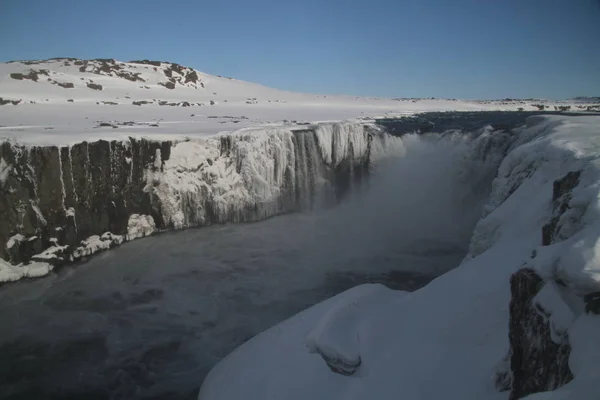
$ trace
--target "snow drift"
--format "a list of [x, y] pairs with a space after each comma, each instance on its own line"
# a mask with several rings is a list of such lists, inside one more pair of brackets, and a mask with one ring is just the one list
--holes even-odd
[[600, 265], [597, 260], [597, 244], [600, 233], [600, 168], [600, 119], [596, 117], [533, 117], [494, 153], [502, 161], [492, 185], [491, 196], [472, 235], [469, 254], [460, 266], [413, 293], [392, 293], [382, 288], [358, 287], [310, 308], [248, 341], [217, 365], [205, 380], [198, 397], [203, 400], [226, 399], [368, 399], [430, 399], [446, 398], [455, 399], [596, 399], [600, 392], [600, 348], [597, 339], [600, 334]]

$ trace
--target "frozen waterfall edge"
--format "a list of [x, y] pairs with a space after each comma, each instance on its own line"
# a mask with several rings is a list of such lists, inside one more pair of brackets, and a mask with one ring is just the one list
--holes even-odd
[[68, 146], [27, 146], [6, 142], [0, 143], [1, 176], [0, 195], [0, 282], [45, 275], [56, 266], [72, 263], [98, 252], [156, 232], [230, 222], [258, 221], [275, 215], [306, 209], [334, 201], [367, 175], [372, 164], [402, 149], [401, 139], [390, 136], [375, 126], [355, 123], [333, 123], [304, 126], [288, 129], [255, 129], [193, 140], [157, 141], [141, 138], [106, 141], [83, 142]]

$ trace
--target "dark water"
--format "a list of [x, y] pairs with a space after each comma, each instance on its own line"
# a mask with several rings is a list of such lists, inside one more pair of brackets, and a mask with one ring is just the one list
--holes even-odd
[[377, 123], [382, 126], [390, 133], [397, 136], [401, 136], [408, 133], [418, 132], [423, 133], [441, 133], [452, 130], [468, 132], [474, 131], [486, 125], [491, 125], [494, 129], [507, 131], [524, 124], [526, 119], [531, 116], [538, 115], [567, 115], [571, 116], [592, 115], [600, 115], [595, 113], [580, 113], [574, 112], [564, 113], [552, 111], [483, 111], [476, 111], [472, 112], [427, 112], [416, 115], [399, 118], [383, 119], [377, 120]]
[[427, 283], [430, 279], [458, 263], [463, 255], [463, 249], [438, 244], [431, 254], [389, 249], [383, 254], [358, 254], [350, 249], [339, 248], [319, 254], [309, 252], [319, 246], [314, 240], [329, 240], [325, 237], [311, 238], [308, 231], [319, 233], [319, 215], [300, 214], [280, 217], [256, 224], [222, 226], [163, 235], [133, 242], [93, 259], [87, 264], [63, 270], [57, 275], [4, 288], [0, 293], [0, 317], [3, 323], [0, 329], [0, 385], [3, 395], [13, 392], [22, 394], [14, 398], [43, 398], [48, 393], [77, 395], [89, 398], [143, 398], [175, 391], [179, 398], [192, 398], [205, 375], [214, 364], [246, 339], [293, 314], [334, 294], [364, 282], [380, 282], [399, 289], [413, 290]]
[[379, 282], [397, 289], [414, 290], [457, 265], [465, 253], [471, 232], [486, 195], [469, 191], [466, 167], [468, 148], [457, 144], [452, 147], [412, 136], [406, 143], [407, 155], [376, 170], [367, 188], [333, 209], [283, 216], [253, 224], [217, 226], [164, 234], [134, 241], [94, 258], [86, 264], [65, 268], [45, 278], [0, 287], [0, 399], [192, 399], [212, 366], [245, 340], [301, 310], [350, 287], [367, 282]]

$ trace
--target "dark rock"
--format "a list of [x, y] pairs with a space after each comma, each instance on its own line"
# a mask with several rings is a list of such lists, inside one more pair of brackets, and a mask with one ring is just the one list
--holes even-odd
[[571, 171], [562, 178], [553, 182], [553, 194], [552, 198], [553, 208], [553, 216], [549, 223], [545, 224], [542, 229], [542, 245], [549, 245], [555, 242], [560, 235], [560, 229], [558, 225], [560, 218], [566, 211], [570, 209], [569, 203], [571, 199], [571, 192], [579, 183], [581, 171]]
[[96, 61], [104, 63], [115, 64], [116, 62], [116, 60], [115, 59], [97, 58], [95, 59], [90, 60], [92, 61]]
[[229, 155], [230, 151], [232, 150], [233, 142], [232, 137], [228, 135], [224, 135], [226, 136], [221, 136], [220, 141], [220, 154], [221, 156], [225, 155]]
[[66, 101], [70, 102], [74, 102], [74, 100], [73, 99], [69, 99]]
[[548, 323], [536, 308], [532, 301], [544, 285], [542, 278], [533, 269], [523, 268], [511, 276], [511, 296], [509, 322], [510, 366], [512, 377], [512, 384], [510, 396], [510, 400], [520, 399], [530, 394], [554, 390], [571, 381], [573, 377], [568, 365], [568, 360], [571, 350], [566, 334], [562, 343], [558, 344], [553, 341]]
[[171, 82], [159, 82], [158, 84], [167, 88], [168, 89], [175, 89], [175, 83]]
[[103, 86], [99, 84], [92, 83], [88, 83], [87, 86], [89, 88], [95, 90], [103, 90]]
[[16, 100], [10, 100], [6, 99], [6, 100], [0, 97], [0, 106], [5, 105], [11, 104], [14, 105], [18, 105], [20, 102], [21, 104], [22, 99]]
[[361, 364], [360, 356], [356, 361], [351, 363], [349, 362], [345, 362], [341, 360], [337, 359], [333, 359], [326, 356], [325, 353], [318, 351], [319, 355], [323, 358], [332, 372], [342, 375], [347, 376], [351, 376], [357, 371]]
[[585, 307], [585, 311], [588, 313], [597, 314], [595, 315], [600, 315], [600, 292], [593, 292], [595, 293], [590, 293], [585, 295], [584, 297]]
[[139, 60], [129, 61], [130, 63], [143, 64], [153, 65], [154, 66], [159, 67], [161, 66], [161, 62], [159, 61], [151, 61], [146, 59], [144, 60]]
[[39, 74], [47, 75], [48, 76], [49, 75], [48, 70], [40, 70], [38, 71], [32, 70], [27, 74], [17, 73], [12, 73], [11, 72], [10, 77], [17, 80], [21, 80], [26, 79], [31, 80], [37, 82], [39, 79]]
[[194, 70], [193, 70], [186, 75], [184, 83], [190, 83], [188, 82], [196, 83], [199, 81], [199, 77], [196, 71]]
[[98, 69], [93, 72], [98, 74], [101, 72], [103, 72], [107, 74], [110, 74], [113, 69], [112, 66], [106, 63], [103, 63]]

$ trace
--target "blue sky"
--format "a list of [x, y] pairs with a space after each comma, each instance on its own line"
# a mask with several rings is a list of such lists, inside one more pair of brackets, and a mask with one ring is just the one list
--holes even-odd
[[238, 0], [193, 1], [189, 0], [0, 0], [0, 61], [57, 57], [136, 59], [144, 58], [177, 62], [209, 73], [229, 76], [283, 89], [316, 93], [403, 97], [501, 98], [512, 97], [566, 98], [579, 95], [600, 96], [600, 0], [306, 0], [302, 1]]

